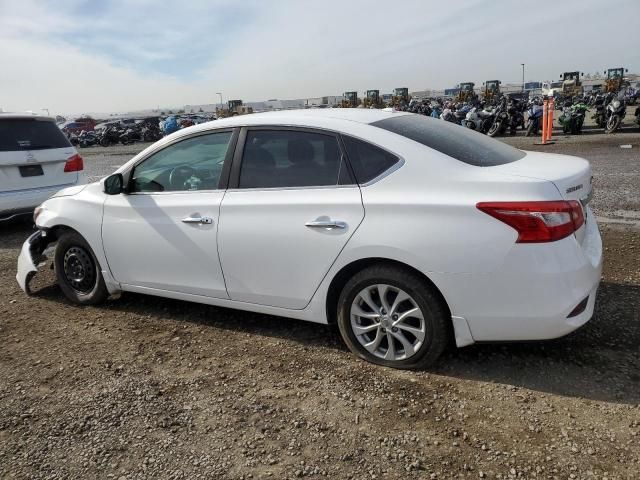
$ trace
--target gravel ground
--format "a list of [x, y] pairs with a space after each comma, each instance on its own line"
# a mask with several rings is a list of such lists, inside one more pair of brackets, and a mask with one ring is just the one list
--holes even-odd
[[[0, 238], [0, 478], [229, 479], [265, 478], [444, 479], [452, 478], [531, 479], [639, 479], [640, 466], [640, 230], [628, 224], [604, 223], [605, 267], [594, 320], [566, 338], [548, 342], [474, 346], [447, 353], [433, 370], [412, 372], [396, 371], [363, 363], [348, 352], [333, 327], [129, 293], [98, 307], [76, 307], [65, 301], [49, 269], [38, 274], [33, 281], [35, 295], [27, 298], [15, 283], [15, 261], [20, 247], [31, 228], [24, 225], [3, 226]], [[597, 213], [613, 218], [617, 208], [638, 215], [638, 135], [626, 133], [591, 142], [592, 135], [558, 141], [553, 150], [588, 157], [594, 165]], [[83, 150], [89, 172], [104, 175], [135, 153], [132, 147]], [[634, 145], [630, 152], [614, 145], [621, 139]], [[531, 139], [508, 139], [530, 148]]]

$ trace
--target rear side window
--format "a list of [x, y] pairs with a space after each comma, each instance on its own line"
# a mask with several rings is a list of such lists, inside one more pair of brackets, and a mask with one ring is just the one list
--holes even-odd
[[347, 136], [343, 136], [343, 140], [349, 160], [354, 171], [358, 184], [364, 184], [374, 179], [399, 162], [399, 158], [392, 154], [378, 147], [363, 141]]
[[318, 186], [330, 186], [349, 183], [348, 171], [343, 165], [341, 153], [336, 136], [309, 132], [286, 130], [257, 130], [248, 132], [243, 154], [239, 183], [240, 188], [287, 188]]
[[66, 148], [72, 145], [54, 122], [46, 120], [32, 119], [0, 119], [0, 151], [13, 151]]
[[524, 152], [492, 138], [469, 129], [452, 123], [421, 115], [408, 114], [396, 116], [370, 124], [372, 125], [393, 132], [415, 141], [467, 164], [484, 167], [506, 164], [519, 160], [525, 156]]

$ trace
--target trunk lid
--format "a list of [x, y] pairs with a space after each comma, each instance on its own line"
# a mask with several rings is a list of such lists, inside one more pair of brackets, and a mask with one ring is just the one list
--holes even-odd
[[567, 200], [575, 200], [581, 203], [585, 220], [585, 225], [576, 232], [576, 237], [581, 244], [583, 240], [586, 223], [594, 220], [587, 207], [592, 195], [592, 174], [590, 165], [588, 161], [578, 157], [548, 153], [527, 151], [525, 157], [517, 161], [502, 165], [490, 167], [493, 171], [529, 178], [551, 181], [559, 191], [560, 198]]
[[64, 172], [64, 167], [67, 159], [75, 154], [75, 148], [63, 148], [60, 149], [4, 152], [0, 152], [0, 192], [5, 192], [67, 185], [77, 182], [79, 172]]

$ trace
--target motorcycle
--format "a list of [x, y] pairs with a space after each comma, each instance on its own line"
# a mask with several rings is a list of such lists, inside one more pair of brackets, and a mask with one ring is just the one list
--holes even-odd
[[530, 102], [527, 111], [527, 120], [526, 131], [525, 136], [537, 135], [542, 125], [543, 113], [543, 107], [538, 99], [534, 99], [534, 100]]
[[592, 118], [598, 127], [603, 129], [606, 127], [607, 113], [606, 106], [609, 102], [610, 95], [605, 95], [599, 94], [595, 96], [592, 106], [595, 108], [595, 112]]
[[142, 138], [141, 133], [141, 129], [136, 126], [131, 126], [124, 131], [120, 136], [120, 141], [123, 145], [132, 144], [136, 141], [140, 141]]
[[98, 141], [98, 137], [94, 131], [88, 131], [82, 130], [77, 137], [78, 145], [82, 148], [89, 147], [95, 145]]
[[[510, 123], [509, 119], [508, 106], [506, 97], [503, 97], [500, 101], [497, 107], [494, 111], [494, 120], [487, 133], [488, 136], [493, 137], [499, 134], [503, 134], [506, 130]], [[515, 128], [512, 132], [515, 133]]]
[[142, 129], [141, 133], [141, 137], [143, 142], [154, 142], [160, 140], [162, 137], [162, 133], [157, 125], [149, 124], [145, 124]]
[[626, 106], [623, 99], [614, 98], [607, 106], [606, 114], [607, 118], [605, 130], [606, 133], [612, 133], [616, 131], [620, 126], [622, 121], [626, 114]]
[[573, 104], [566, 102], [561, 115], [558, 120], [563, 129], [564, 134], [581, 134], [586, 112], [588, 111], [588, 107], [583, 102]]
[[509, 100], [507, 112], [508, 111], [509, 118], [510, 134], [515, 136], [517, 127], [524, 129], [525, 127], [524, 113], [525, 109], [524, 104], [518, 99], [513, 98]]
[[466, 117], [467, 114], [471, 107], [467, 105], [464, 105], [457, 109], [455, 105], [444, 109], [440, 117], [443, 120], [453, 123], [461, 125]]
[[98, 137], [98, 142], [101, 146], [106, 147], [111, 145], [120, 143], [120, 138], [123, 132], [122, 128], [113, 125], [105, 128], [101, 132]]
[[484, 109], [480, 107], [473, 107], [467, 114], [465, 120], [463, 121], [463, 125], [472, 130], [474, 130], [484, 134], [488, 131], [492, 124], [494, 119], [492, 111]]

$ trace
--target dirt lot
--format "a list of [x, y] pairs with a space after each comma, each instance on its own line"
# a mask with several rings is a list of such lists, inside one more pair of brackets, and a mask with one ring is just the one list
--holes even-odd
[[[550, 342], [475, 346], [448, 352], [436, 368], [429, 371], [405, 372], [381, 368], [359, 361], [345, 349], [335, 328], [129, 293], [100, 307], [77, 307], [66, 303], [49, 270], [35, 276], [33, 297], [24, 296], [14, 280], [17, 251], [30, 230], [26, 225], [13, 225], [0, 231], [0, 478], [205, 478], [220, 479], [325, 477], [338, 479], [413, 478], [640, 479], [640, 230], [630, 224], [608, 223], [601, 226], [605, 247], [605, 268], [594, 319], [582, 329], [565, 338]], [[571, 140], [552, 148], [592, 159], [597, 189], [594, 204], [602, 216], [614, 217], [617, 208], [639, 215], [638, 139], [634, 138], [635, 159], [616, 145], [570, 146]], [[86, 154], [90, 168], [100, 161]], [[115, 166], [122, 159], [112, 154]]]

